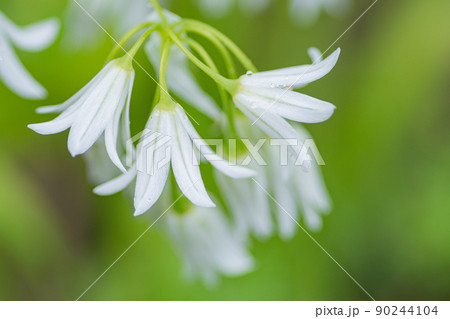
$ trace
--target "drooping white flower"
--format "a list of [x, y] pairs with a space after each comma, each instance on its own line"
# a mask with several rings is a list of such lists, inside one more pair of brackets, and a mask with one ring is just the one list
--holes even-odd
[[74, 50], [90, 48], [96, 48], [102, 38], [108, 37], [107, 33], [115, 38], [119, 38], [132, 28], [137, 25], [146, 21], [147, 15], [150, 13], [151, 7], [148, 0], [79, 0], [75, 1], [71, 1], [66, 12], [67, 27], [63, 39], [64, 47]]
[[166, 184], [171, 166], [177, 183], [183, 194], [195, 205], [205, 207], [214, 207], [215, 205], [210, 198], [203, 183], [199, 167], [199, 163], [194, 151], [198, 150], [214, 167], [228, 176], [235, 178], [245, 178], [255, 175], [252, 170], [234, 165], [224, 160], [214, 153], [210, 147], [202, 140], [191, 123], [182, 107], [170, 101], [170, 105], [158, 104], [153, 111], [146, 128], [146, 132], [141, 139], [137, 149], [136, 164], [128, 173], [117, 178], [96, 188], [94, 192], [100, 195], [110, 195], [123, 189], [136, 178], [136, 185], [134, 203], [136, 216], [145, 213], [154, 205], [161, 195]]
[[201, 12], [205, 15], [209, 17], [216, 18], [220, 18], [225, 16], [231, 12], [233, 8], [233, 6], [237, 3], [240, 9], [244, 14], [251, 15], [255, 15], [260, 13], [266, 9], [270, 3], [270, 0], [196, 0], [199, 8]]
[[252, 270], [254, 264], [253, 259], [242, 243], [233, 235], [228, 221], [224, 216], [223, 212], [216, 208], [207, 208], [195, 207], [182, 214], [176, 213], [171, 213], [166, 216], [166, 220], [167, 228], [176, 248], [184, 260], [185, 270], [186, 275], [192, 279], [200, 277], [206, 285], [211, 286], [217, 283], [219, 279], [219, 275], [232, 276], [237, 276], [245, 274]]
[[253, 179], [234, 179], [224, 175], [216, 171], [215, 178], [230, 212], [233, 217], [233, 231], [240, 240], [248, 241], [250, 233], [260, 240], [265, 240], [273, 235], [274, 228], [274, 222], [271, 211], [270, 199], [264, 191], [259, 185], [261, 185], [268, 190], [268, 183], [266, 173], [267, 168], [259, 166], [252, 162], [252, 168], [258, 173]]
[[336, 17], [340, 17], [348, 12], [351, 6], [351, 0], [291, 0], [290, 9], [290, 14], [293, 21], [297, 24], [301, 26], [309, 26], [313, 24], [319, 17], [322, 10], [324, 10], [332, 16]]
[[[256, 73], [248, 73], [240, 78], [240, 87], [233, 97], [236, 105], [243, 113], [272, 138], [281, 139], [289, 139], [296, 138], [297, 134], [287, 120], [304, 123], [316, 123], [326, 121], [334, 112], [335, 106], [330, 103], [290, 90], [301, 88], [312, 82], [321, 78], [330, 72], [337, 62], [340, 52], [340, 48], [326, 59], [317, 63], [272, 71]], [[301, 145], [297, 145], [298, 152]]]
[[123, 134], [125, 140], [129, 139], [130, 132], [129, 121], [129, 110], [131, 94], [135, 75], [132, 65], [132, 60], [128, 55], [108, 63], [96, 77], [70, 99], [60, 105], [38, 108], [37, 113], [56, 113], [63, 112], [57, 118], [49, 122], [29, 125], [29, 128], [40, 134], [47, 135], [59, 133], [70, 128], [68, 140], [68, 148], [73, 157], [83, 154], [88, 151], [99, 138], [104, 134], [106, 147], [109, 156], [113, 163], [124, 172], [125, 170], [117, 151], [117, 141], [119, 133]]
[[34, 79], [19, 60], [14, 50], [13, 46], [26, 51], [34, 52], [44, 50], [54, 42], [59, 32], [59, 23], [57, 19], [49, 19], [24, 27], [18, 27], [0, 11], [0, 79], [8, 88], [21, 97], [29, 99], [44, 99], [47, 95], [47, 91]]
[[308, 230], [318, 231], [322, 224], [321, 215], [329, 212], [331, 206], [329, 197], [323, 181], [318, 163], [323, 161], [320, 154], [316, 153], [315, 144], [311, 144], [312, 139], [305, 129], [297, 124], [294, 129], [301, 145], [301, 153], [295, 158], [288, 156], [286, 147], [280, 147], [283, 143], [272, 143], [265, 139], [265, 135], [255, 130], [246, 129], [245, 122], [238, 118], [236, 122], [239, 135], [248, 138], [255, 145], [264, 142], [257, 150], [257, 154], [248, 152], [241, 155], [238, 161], [247, 163], [251, 161], [249, 166], [258, 173], [253, 179], [231, 179], [218, 172], [214, 175], [227, 207], [233, 217], [233, 231], [239, 239], [245, 242], [252, 236], [260, 240], [265, 240], [277, 232], [282, 239], [290, 240], [298, 228], [297, 222], [303, 221]]
[[[190, 62], [186, 55], [176, 45], [172, 45], [166, 72], [166, 76], [169, 88], [173, 93], [191, 105], [193, 105], [204, 114], [212, 119], [216, 120], [221, 117], [220, 109], [215, 102], [201, 87], [195, 77], [190, 67]], [[145, 46], [147, 55], [155, 70], [159, 72], [161, 47], [162, 43], [160, 33], [154, 33]], [[168, 11], [165, 11], [166, 18], [169, 24], [175, 23], [180, 20], [180, 17]], [[149, 22], [159, 22], [161, 17], [153, 10], [149, 17]]]
[[[296, 222], [300, 217], [299, 212], [304, 223], [309, 230], [314, 231], [320, 230], [322, 226], [322, 220], [321, 215], [329, 213], [331, 206], [331, 202], [322, 177], [320, 169], [313, 155], [307, 154], [310, 158], [308, 167], [296, 165], [291, 161], [288, 166], [281, 165], [278, 150], [271, 148], [271, 155], [272, 159], [269, 165], [273, 190], [273, 195], [277, 203], [276, 208], [277, 212], [276, 215], [280, 236], [286, 240], [290, 239], [295, 233], [298, 228]], [[299, 136], [302, 141], [311, 140], [309, 133], [300, 125], [296, 125], [295, 128]]]

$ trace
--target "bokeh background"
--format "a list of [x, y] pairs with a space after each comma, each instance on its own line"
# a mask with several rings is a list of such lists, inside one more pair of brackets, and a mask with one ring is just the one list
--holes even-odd
[[[335, 205], [332, 214], [326, 217], [323, 230], [314, 236], [336, 260], [378, 300], [449, 300], [450, 296], [450, 57], [450, 0], [381, 0], [335, 44], [343, 49], [341, 58], [333, 73], [306, 88], [304, 92], [334, 103], [338, 108], [332, 119], [326, 123], [309, 126], [327, 164], [323, 172]], [[133, 217], [130, 203], [124, 194], [102, 199], [93, 195], [82, 158], [72, 159], [66, 150], [66, 134], [42, 137], [27, 129], [27, 124], [50, 119], [33, 113], [37, 106], [65, 101], [100, 70], [113, 43], [106, 37], [98, 47], [89, 51], [72, 51], [59, 41], [50, 49], [38, 54], [18, 52], [26, 66], [49, 91], [49, 99], [43, 102], [30, 102], [17, 97], [0, 84], [0, 300], [75, 300], [148, 226], [148, 219]], [[84, 296], [82, 300], [365, 300], [369, 299], [342, 270], [300, 230], [292, 242], [283, 242], [277, 238], [253, 245], [252, 252], [258, 262], [254, 273], [238, 278], [225, 278], [217, 289], [206, 289], [199, 283], [187, 283], [180, 275], [181, 263], [166, 237], [155, 226]], [[174, 0], [171, 8], [179, 15], [201, 19], [224, 31], [245, 50], [261, 70], [308, 63], [307, 48], [314, 45], [324, 51], [373, 1], [358, 0], [348, 17], [337, 20], [324, 14], [312, 28], [298, 28], [288, 19], [286, 0], [276, 0], [264, 14], [252, 18], [237, 11], [230, 16], [216, 21], [203, 17], [190, 1]], [[1, 0], [0, 10], [19, 24], [26, 24], [53, 16], [62, 17], [69, 1], [55, 0]], [[139, 69], [133, 99], [133, 129], [139, 131], [148, 117], [154, 85]], [[137, 57], [143, 65], [152, 70], [142, 54]]]

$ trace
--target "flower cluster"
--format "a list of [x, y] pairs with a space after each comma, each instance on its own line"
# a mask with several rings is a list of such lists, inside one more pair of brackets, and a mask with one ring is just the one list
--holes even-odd
[[[94, 192], [99, 195], [112, 195], [134, 184], [134, 212], [136, 216], [149, 212], [158, 203], [165, 201], [170, 209], [164, 225], [184, 259], [187, 273], [191, 276], [199, 276], [208, 284], [216, 283], [219, 274], [234, 276], [250, 271], [254, 263], [249, 251], [251, 237], [267, 238], [277, 233], [286, 241], [293, 236], [301, 219], [311, 231], [321, 228], [321, 215], [330, 211], [330, 202], [319, 169], [316, 153], [305, 147], [311, 138], [299, 123], [317, 123], [325, 121], [334, 113], [335, 107], [331, 104], [295, 91], [328, 74], [336, 64], [340, 53], [339, 49], [323, 60], [317, 49], [310, 50], [312, 64], [259, 73], [248, 57], [228, 38], [216, 29], [199, 21], [184, 19], [162, 9], [157, 1], [153, 0], [153, 8], [145, 21], [135, 27], [119, 42], [122, 46], [135, 41], [125, 55], [115, 58], [121, 47], [116, 47], [111, 54], [111, 61], [83, 88], [67, 101], [59, 105], [39, 108], [38, 113], [62, 113], [51, 121], [28, 126], [39, 134], [53, 134], [69, 130], [68, 149], [73, 156], [85, 154], [97, 165], [92, 171], [101, 171], [108, 162], [117, 166], [117, 176], [95, 188]], [[130, 102], [134, 80], [134, 61], [136, 53], [143, 47], [158, 79], [154, 101], [149, 107], [151, 114], [145, 128], [137, 136], [131, 137]], [[228, 142], [224, 149], [213, 149], [208, 141], [203, 139], [194, 125], [195, 120], [181, 104], [190, 104], [207, 117], [219, 133], [219, 140]], [[217, 86], [221, 103], [203, 90], [190, 64], [196, 66], [214, 81]], [[202, 41], [208, 41], [222, 54], [223, 62], [214, 60]], [[213, 170], [212, 179], [203, 179], [201, 168], [209, 165]], [[94, 161], [90, 153], [96, 151], [102, 148], [107, 156]], [[272, 142], [256, 149], [248, 147], [257, 139]], [[238, 77], [235, 58], [248, 72]]]
[[14, 46], [23, 50], [33, 52], [44, 50], [54, 42], [59, 32], [59, 22], [53, 18], [24, 27], [19, 27], [11, 21], [0, 11], [0, 80], [12, 91], [23, 98], [32, 99], [44, 99], [47, 95], [47, 91], [33, 77], [25, 68], [18, 58], [14, 50]]

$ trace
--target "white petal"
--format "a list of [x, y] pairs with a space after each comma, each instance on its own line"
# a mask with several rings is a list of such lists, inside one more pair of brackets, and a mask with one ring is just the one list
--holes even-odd
[[126, 96], [124, 97], [122, 93], [127, 81], [128, 76], [127, 72], [116, 67], [112, 68], [110, 72], [98, 86], [86, 99], [80, 109], [73, 123], [69, 134], [68, 143], [68, 148], [73, 157], [85, 153], [99, 138], [103, 133], [106, 127], [113, 117], [117, 108], [124, 108]]
[[303, 212], [303, 216], [306, 227], [310, 230], [316, 232], [321, 230], [323, 225], [323, 222], [321, 216], [320, 218], [320, 214], [309, 206], [304, 205]]
[[216, 209], [208, 209], [197, 207], [181, 215], [177, 216], [178, 221], [176, 230], [180, 248], [184, 251], [189, 263], [191, 273], [201, 275], [207, 283], [213, 283], [218, 279], [216, 274], [219, 273], [231, 276], [241, 275], [251, 270], [253, 266], [253, 260], [241, 242], [234, 237], [230, 229], [228, 222], [220, 211]]
[[172, 151], [172, 168], [178, 185], [185, 196], [196, 205], [204, 207], [214, 207], [215, 205], [209, 197], [207, 193], [201, 177], [199, 166], [194, 155], [193, 143], [190, 138], [181, 121], [177, 118], [175, 114], [171, 114], [171, 124], [169, 128], [171, 133], [169, 135], [173, 138]]
[[47, 135], [56, 134], [64, 131], [68, 129], [72, 124], [77, 114], [77, 108], [72, 108], [67, 110], [55, 119], [51, 121], [37, 124], [31, 124], [27, 127], [41, 135]]
[[40, 51], [51, 45], [55, 40], [59, 32], [60, 26], [59, 21], [55, 18], [48, 19], [25, 27], [18, 27], [3, 15], [0, 18], [5, 21], [4, 25], [6, 34], [17, 47], [27, 51]]
[[[106, 128], [105, 133], [105, 143], [108, 154], [113, 163], [123, 172], [127, 172], [121, 161], [118, 154], [117, 147], [117, 140], [119, 128], [119, 123], [122, 116], [123, 107], [118, 107], [115, 112], [113, 119]], [[127, 86], [123, 89], [122, 98], [120, 104], [125, 104], [129, 105], [131, 94], [134, 78], [134, 71], [133, 71], [128, 82]]]
[[[307, 172], [301, 167], [295, 167], [294, 176], [297, 176], [296, 181], [298, 189], [304, 194], [305, 200], [309, 203], [316, 209], [323, 213], [328, 213], [331, 209], [331, 200], [328, 192], [319, 166], [315, 162]], [[304, 128], [297, 125], [295, 128], [302, 140], [311, 139], [310, 134]]]
[[278, 225], [280, 237], [284, 240], [290, 240], [296, 232], [298, 226], [295, 221], [298, 221], [298, 208], [296, 204], [295, 197], [297, 195], [293, 189], [294, 187], [289, 182], [292, 178], [287, 180], [280, 177], [289, 174], [291, 178], [292, 171], [289, 166], [281, 166], [279, 160], [279, 150], [271, 150], [271, 160], [270, 165], [271, 175], [271, 179], [273, 187], [274, 197], [276, 201], [276, 216], [278, 221]]
[[19, 60], [13, 49], [0, 32], [0, 79], [4, 82], [6, 86], [21, 97], [29, 99], [44, 99], [47, 95], [47, 91], [32, 77]]
[[[134, 202], [135, 208], [135, 216], [143, 214], [149, 210], [156, 202], [160, 197], [166, 184], [170, 170], [170, 157], [167, 159], [167, 151], [171, 149], [172, 142], [163, 143], [160, 141], [149, 143], [145, 140], [148, 136], [143, 136], [138, 146], [137, 157], [137, 161], [141, 161], [139, 165], [136, 186]], [[156, 107], [151, 116], [148, 127], [151, 132], [159, 132], [164, 133], [164, 127], [170, 124], [170, 120], [169, 115], [165, 112], [160, 110]]]
[[323, 61], [315, 59], [313, 65], [305, 65], [287, 68], [276, 70], [245, 75], [241, 77], [241, 82], [243, 86], [278, 88], [285, 88], [298, 89], [327, 75], [335, 66], [338, 60], [340, 53], [340, 49], [338, 49]]
[[241, 275], [251, 270], [253, 264], [253, 260], [249, 255], [242, 243], [234, 238], [228, 226], [228, 222], [220, 212], [216, 210], [205, 210], [203, 213], [203, 218], [200, 225], [204, 225], [207, 237], [205, 239], [207, 243], [211, 243], [211, 252], [215, 266], [220, 272], [226, 275], [231, 276]]
[[105, 196], [112, 195], [121, 191], [127, 187], [136, 177], [137, 172], [135, 167], [132, 167], [127, 173], [123, 174], [116, 178], [110, 181], [96, 187], [93, 192], [98, 195]]
[[[229, 209], [233, 215], [234, 225], [237, 237], [246, 242], [250, 235], [255, 235], [258, 239], [263, 240], [271, 236], [273, 232], [273, 222], [271, 216], [270, 206], [267, 195], [252, 179], [242, 179], [238, 180], [227, 177], [222, 174], [218, 173], [215, 176]], [[258, 183], [266, 185], [265, 182], [258, 178]]]
[[313, 64], [318, 63], [323, 61], [323, 55], [320, 50], [314, 47], [312, 47], [308, 49], [308, 54], [311, 59], [313, 63]]
[[277, 89], [254, 88], [250, 91], [242, 91], [238, 93], [235, 99], [243, 101], [248, 105], [264, 109], [269, 113], [275, 113], [287, 119], [303, 123], [317, 123], [326, 121], [331, 117], [335, 110], [335, 106], [330, 103], [323, 101], [317, 99], [300, 93], [287, 90]]
[[136, 189], [135, 193], [142, 193], [142, 197], [135, 197], [135, 211], [134, 215], [137, 216], [141, 215], [147, 212], [157, 201], [160, 197], [163, 191], [167, 181], [170, 170], [170, 162], [162, 166], [151, 175], [147, 172], [138, 172], [137, 177], [137, 182]]
[[269, 112], [265, 112], [265, 110], [256, 107], [252, 108], [247, 106], [245, 100], [240, 101], [238, 97], [236, 100], [236, 106], [257, 126], [273, 139], [284, 140], [289, 140], [296, 139], [299, 141], [298, 145], [291, 145], [289, 148], [293, 156], [298, 156], [295, 154], [300, 154], [302, 144], [299, 138], [298, 134], [290, 124], [280, 116], [276, 114]]
[[202, 155], [217, 169], [224, 173], [224, 174], [233, 178], [248, 178], [254, 176], [257, 174], [253, 170], [238, 166], [227, 161], [226, 161], [213, 152], [213, 151], [203, 140], [197, 132], [188, 118], [184, 111], [181, 107], [177, 107], [176, 112], [178, 120], [181, 122], [184, 128], [187, 132]]
[[77, 103], [88, 95], [92, 90], [96, 89], [98, 83], [102, 81], [107, 73], [109, 69], [109, 64], [101, 70], [94, 78], [79, 91], [73, 96], [64, 103], [58, 105], [41, 107], [35, 111], [40, 114], [55, 113], [59, 113], [64, 111], [74, 104]]

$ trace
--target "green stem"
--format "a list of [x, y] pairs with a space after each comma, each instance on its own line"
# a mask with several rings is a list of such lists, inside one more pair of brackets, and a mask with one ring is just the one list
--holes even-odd
[[187, 27], [180, 30], [180, 33], [185, 32], [190, 32], [195, 33], [202, 36], [211, 42], [218, 50], [222, 56], [225, 62], [226, 67], [231, 78], [236, 78], [237, 76], [236, 68], [235, 68], [232, 57], [230, 53], [223, 43], [219, 40], [210, 32], [206, 30], [202, 29], [192, 28]]
[[157, 28], [156, 27], [148, 30], [143, 34], [133, 46], [127, 53], [131, 58], [134, 58], [137, 52], [146, 40], [153, 32], [157, 30]]
[[[234, 118], [234, 110], [233, 106], [227, 96], [226, 92], [222, 86], [218, 85], [219, 92], [221, 100], [225, 107], [227, 116], [230, 126], [230, 130], [232, 137], [237, 137], [237, 132], [235, 127]], [[195, 50], [210, 68], [217, 72], [218, 72], [217, 66], [215, 64], [213, 60], [204, 47], [194, 40], [189, 38], [190, 39], [186, 39], [186, 43], [194, 50]]]
[[183, 52], [193, 63], [214, 80], [228, 90], [228, 91], [233, 92], [236, 90], [236, 84], [234, 80], [227, 79], [218, 73], [213, 70], [200, 60], [185, 46], [177, 35], [170, 29], [166, 29], [173, 42], [180, 48]]
[[149, 0], [152, 5], [154, 6], [157, 11], [157, 12], [160, 17], [163, 24], [163, 25], [167, 26], [168, 24], [166, 17], [164, 13], [164, 11], [158, 0]]
[[152, 22], [146, 22], [148, 23], [143, 23], [133, 28], [125, 34], [122, 38], [116, 45], [109, 55], [107, 59], [107, 61], [109, 61], [113, 59], [117, 54], [120, 49], [121, 49], [126, 52], [125, 48], [124, 50], [124, 45], [137, 33], [143, 29], [148, 27], [152, 27], [156, 25], [156, 23]]
[[171, 42], [170, 39], [166, 39], [168, 40], [165, 40], [162, 46], [159, 72], [160, 102], [163, 104], [167, 104], [167, 99], [171, 99], [168, 93], [167, 79], [166, 75], [169, 61], [170, 53]]
[[257, 68], [250, 59], [232, 40], [222, 33], [216, 29], [205, 23], [199, 21], [188, 19], [184, 19], [182, 23], [186, 28], [192, 28], [195, 30], [206, 30], [212, 33], [216, 37], [222, 41], [224, 45], [228, 47], [230, 51], [231, 51], [247, 70], [253, 72], [257, 73]]

